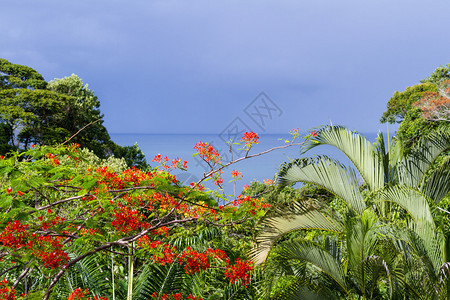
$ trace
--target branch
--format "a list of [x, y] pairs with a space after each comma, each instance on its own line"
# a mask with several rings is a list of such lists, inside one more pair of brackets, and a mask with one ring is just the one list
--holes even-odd
[[13, 266], [1, 272], [0, 273], [0, 277], [2, 276], [11, 270], [17, 268], [21, 266], [19, 265], [15, 265], [17, 266]]
[[259, 156], [266, 154], [275, 150], [287, 148], [293, 146], [300, 146], [304, 144], [306, 142], [303, 142], [299, 143], [291, 143], [287, 145], [282, 146], [274, 147], [262, 152], [251, 155], [248, 155], [248, 150], [245, 156], [231, 161], [226, 164], [215, 170], [211, 170], [210, 172], [204, 174], [203, 178], [198, 181], [195, 185], [196, 186], [202, 182], [208, 177], [209, 177], [227, 167], [233, 164], [243, 160]]
[[34, 211], [30, 211], [27, 213], [31, 214], [37, 211], [38, 211], [42, 210], [47, 209], [56, 205], [67, 202], [72, 200], [79, 199], [80, 199], [86, 196], [90, 196], [90, 194], [88, 194], [81, 196], [77, 196], [71, 197], [57, 201], [42, 207], [38, 208]]
[[79, 130], [67, 140], [61, 144], [63, 145], [67, 143], [73, 138], [77, 135], [83, 130], [87, 127], [95, 123], [100, 121], [102, 119], [97, 119], [99, 120], [96, 120], [92, 122], [91, 122], [83, 127]]
[[65, 267], [61, 269], [53, 279], [51, 283], [48, 287], [45, 295], [44, 296], [43, 300], [48, 300], [51, 293], [54, 287], [59, 280], [64, 274], [67, 269], [79, 261], [85, 258], [90, 255], [94, 254], [98, 252], [111, 247], [114, 245], [126, 245], [126, 243], [120, 242], [120, 240], [115, 242], [111, 242], [96, 248], [82, 255], [75, 258], [68, 263]]
[[31, 260], [28, 264], [28, 265], [23, 271], [20, 275], [15, 282], [12, 287], [13, 288], [15, 289], [19, 283], [27, 274], [30, 270], [29, 264], [31, 263]]

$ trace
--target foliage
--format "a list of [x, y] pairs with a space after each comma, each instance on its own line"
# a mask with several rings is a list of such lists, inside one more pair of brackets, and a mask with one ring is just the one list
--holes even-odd
[[407, 88], [402, 92], [395, 92], [393, 96], [387, 103], [387, 109], [383, 114], [380, 121], [383, 123], [387, 122], [392, 123], [397, 122], [401, 123], [396, 134], [398, 139], [404, 146], [407, 152], [418, 142], [420, 137], [431, 133], [439, 127], [444, 128], [448, 126], [449, 111], [448, 110], [449, 105], [448, 96], [446, 96], [446, 91], [448, 87], [447, 83], [450, 78], [450, 63], [446, 67], [440, 66], [428, 77], [419, 84]]
[[433, 73], [428, 77], [423, 80], [420, 81], [423, 83], [428, 82], [437, 85], [443, 81], [450, 80], [450, 64], [445, 65], [447, 66], [440, 66], [433, 71]]
[[407, 87], [405, 91], [401, 92], [396, 91], [392, 97], [389, 100], [387, 104], [387, 110], [383, 114], [380, 120], [381, 123], [389, 123], [400, 122], [404, 119], [407, 112], [411, 109], [414, 102], [419, 101], [422, 96], [425, 92], [437, 92], [437, 88], [435, 84], [429, 83], [422, 83], [411, 87]]
[[97, 97], [79, 77], [73, 74], [71, 76], [51, 81], [48, 84], [38, 72], [29, 67], [11, 63], [4, 59], [0, 59], [0, 152], [5, 154], [13, 150], [27, 151], [33, 144], [42, 145], [54, 145], [66, 142], [78, 143], [84, 148], [88, 148], [101, 158], [106, 158], [113, 155], [119, 158], [124, 158], [129, 167], [135, 166], [142, 168], [148, 168], [143, 152], [135, 145], [126, 147], [117, 145], [111, 140], [107, 130], [103, 125], [103, 116], [100, 111], [100, 103]]
[[[279, 173], [279, 182], [284, 185], [299, 181], [313, 183], [325, 188], [341, 199], [346, 208], [337, 211], [327, 205], [317, 206], [298, 201], [293, 210], [287, 210], [283, 216], [270, 217], [265, 220], [263, 229], [258, 237], [259, 247], [254, 250], [254, 262], [265, 263], [267, 273], [271, 274], [267, 281], [265, 297], [273, 296], [272, 287], [277, 287], [276, 299], [330, 298], [399, 299], [404, 297], [422, 299], [443, 299], [447, 294], [449, 286], [448, 275], [448, 233], [441, 220], [448, 215], [438, 207], [450, 190], [450, 165], [446, 162], [426, 177], [435, 159], [450, 148], [450, 137], [448, 132], [441, 132], [423, 140], [406, 156], [402, 156], [401, 144], [392, 142], [387, 153], [381, 133], [377, 144], [373, 145], [358, 134], [339, 127], [328, 126], [322, 129], [305, 144], [305, 151], [317, 146], [326, 144], [334, 146], [347, 155], [364, 182], [365, 190], [361, 190], [361, 184], [353, 168], [347, 168], [338, 162], [326, 157], [298, 159], [286, 164]], [[315, 230], [313, 235], [298, 235], [293, 239], [283, 239], [287, 234], [297, 230], [304, 231]], [[285, 275], [288, 279], [289, 285], [280, 290], [277, 283], [285, 281]]]
[[0, 157], [0, 174], [2, 178], [0, 200], [0, 259], [1, 276], [7, 279], [15, 293], [29, 293], [29, 298], [51, 299], [84, 298], [111, 299], [112, 295], [122, 299], [132, 296], [137, 299], [161, 298], [188, 299], [200, 298], [219, 299], [255, 298], [257, 293], [253, 285], [257, 279], [253, 272], [253, 263], [245, 259], [244, 252], [251, 248], [251, 238], [248, 234], [270, 206], [260, 197], [241, 195], [229, 199], [223, 196], [223, 190], [206, 190], [202, 183], [213, 176], [218, 182], [222, 169], [231, 164], [261, 154], [249, 155], [251, 143], [245, 156], [223, 166], [208, 159], [215, 149], [199, 147], [198, 152], [204, 154], [204, 162], [210, 164], [211, 169], [201, 180], [184, 187], [171, 172], [177, 169], [186, 170], [186, 162], [156, 155], [153, 162], [160, 162], [160, 167], [148, 171], [124, 168], [124, 160], [94, 158], [93, 153], [74, 144], [56, 147], [35, 146], [28, 150]]
[[413, 103], [413, 106], [420, 108], [423, 113], [423, 118], [427, 120], [434, 121], [450, 121], [450, 80], [446, 80], [438, 84], [439, 92], [430, 92], [424, 93], [419, 101]]

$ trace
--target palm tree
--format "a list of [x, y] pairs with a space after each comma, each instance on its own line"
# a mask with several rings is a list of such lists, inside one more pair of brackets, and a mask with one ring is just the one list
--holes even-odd
[[[429, 176], [430, 168], [437, 157], [450, 147], [450, 136], [448, 132], [440, 132], [423, 139], [407, 156], [403, 155], [400, 145], [394, 142], [386, 152], [383, 136], [379, 133], [377, 144], [372, 144], [361, 135], [339, 126], [326, 126], [304, 145], [304, 152], [320, 145], [331, 145], [343, 152], [353, 164], [354, 168], [349, 168], [326, 156], [298, 159], [284, 165], [279, 172], [280, 186], [302, 181], [326, 188], [346, 205], [339, 213], [326, 206], [298, 204], [284, 215], [267, 219], [258, 240], [258, 246], [253, 252], [256, 263], [264, 263], [268, 267], [275, 265], [278, 269], [278, 276], [290, 273], [293, 277], [285, 294], [291, 299], [301, 299], [315, 295], [332, 297], [361, 297], [365, 299], [398, 298], [438, 299], [448, 291], [448, 239], [439, 223], [443, 213], [437, 205], [450, 191], [450, 164], [448, 158]], [[281, 242], [291, 232], [306, 229], [319, 230], [314, 239], [296, 238]]]

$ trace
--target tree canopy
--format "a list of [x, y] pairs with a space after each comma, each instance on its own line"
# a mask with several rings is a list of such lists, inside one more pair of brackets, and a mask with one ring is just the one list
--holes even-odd
[[54, 145], [63, 143], [68, 141], [79, 144], [84, 148], [88, 148], [101, 158], [105, 158], [112, 155], [124, 158], [129, 166], [148, 167], [144, 155], [136, 146], [123, 147], [116, 144], [112, 141], [103, 123], [103, 116], [100, 111], [100, 102], [98, 98], [79, 77], [74, 74], [68, 77], [53, 80], [47, 83], [39, 73], [30, 67], [11, 63], [4, 59], [0, 59], [0, 150], [3, 154], [16, 149], [23, 151], [29, 149], [32, 144], [43, 145]]
[[450, 118], [450, 99], [448, 96], [448, 84], [450, 77], [450, 63], [445, 66], [440, 66], [428, 77], [422, 80], [421, 83], [408, 87], [402, 92], [396, 91], [387, 104], [387, 109], [383, 114], [380, 120], [383, 123], [401, 123], [396, 133], [398, 140], [404, 144], [407, 149], [409, 149], [418, 142], [419, 137], [425, 135], [429, 134], [439, 127], [448, 127]]

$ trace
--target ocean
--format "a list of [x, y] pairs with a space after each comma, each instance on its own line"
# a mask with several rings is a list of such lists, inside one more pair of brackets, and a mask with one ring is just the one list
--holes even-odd
[[[173, 174], [186, 185], [199, 180], [208, 169], [205, 163], [200, 160], [199, 156], [192, 157], [195, 152], [194, 145], [199, 142], [207, 142], [213, 145], [223, 157], [222, 162], [228, 162], [231, 158], [228, 145], [221, 135], [217, 134], [111, 134], [112, 140], [118, 144], [124, 146], [128, 146], [137, 143], [139, 147], [145, 155], [148, 163], [152, 166], [156, 166], [156, 162], [151, 162], [155, 155], [159, 154], [163, 157], [166, 156], [170, 159], [179, 158], [187, 161], [187, 171], [176, 170]], [[292, 159], [300, 158], [300, 146], [293, 146], [282, 149], [278, 149], [266, 154], [244, 160], [232, 165], [225, 169], [223, 175], [226, 194], [233, 194], [233, 183], [228, 183], [231, 179], [231, 171], [236, 170], [242, 173], [243, 178], [236, 183], [236, 190], [238, 194], [244, 185], [249, 184], [253, 181], [262, 181], [268, 179], [272, 180], [280, 167], [284, 162], [288, 162]], [[288, 134], [261, 134], [259, 140], [259, 144], [253, 146], [248, 155], [255, 154], [272, 148], [285, 145], [285, 140], [291, 141], [292, 136]], [[319, 155], [327, 155], [349, 165], [349, 160], [339, 151], [333, 147], [329, 146], [320, 146], [310, 150], [307, 154], [308, 156]], [[240, 146], [234, 144], [233, 159], [243, 156], [244, 153]], [[375, 133], [363, 134], [373, 143], [377, 135]], [[210, 181], [204, 185], [215, 190], [216, 186]], [[299, 143], [303, 139], [299, 139], [295, 142]]]

